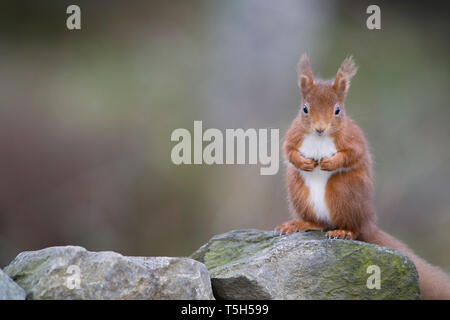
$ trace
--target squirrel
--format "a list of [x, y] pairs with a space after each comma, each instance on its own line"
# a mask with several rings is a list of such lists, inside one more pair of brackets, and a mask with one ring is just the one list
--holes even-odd
[[450, 299], [450, 277], [438, 268], [431, 265], [416, 255], [402, 243], [378, 228], [376, 224], [376, 215], [373, 203], [373, 183], [372, 162], [367, 141], [362, 131], [346, 113], [345, 100], [350, 84], [350, 80], [356, 74], [357, 68], [351, 55], [345, 59], [338, 70], [335, 79], [328, 81], [314, 79], [308, 58], [305, 53], [298, 62], [298, 84], [302, 98], [299, 112], [284, 136], [283, 151], [288, 166], [286, 174], [289, 203], [295, 219], [284, 223], [276, 227], [276, 231], [286, 234], [302, 231], [315, 230], [325, 231], [328, 239], [358, 240], [395, 249], [407, 255], [414, 263], [418, 272], [420, 289], [423, 299]]

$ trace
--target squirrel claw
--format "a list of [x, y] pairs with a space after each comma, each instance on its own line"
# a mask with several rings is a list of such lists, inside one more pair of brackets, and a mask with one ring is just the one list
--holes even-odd
[[301, 231], [300, 224], [300, 222], [296, 221], [289, 221], [287, 222], [282, 224], [276, 227], [275, 230], [276, 230], [282, 235], [294, 233], [300, 231]]
[[348, 240], [352, 240], [356, 238], [355, 234], [351, 231], [347, 230], [343, 230], [337, 229], [339, 230], [331, 230], [326, 233], [327, 238], [330, 239], [337, 239]]
[[276, 237], [281, 236], [283, 234], [280, 229], [276, 228], [273, 230], [273, 235]]

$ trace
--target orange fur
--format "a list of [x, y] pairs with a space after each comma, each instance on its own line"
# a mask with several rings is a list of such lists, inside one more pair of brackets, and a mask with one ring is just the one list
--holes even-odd
[[[450, 278], [443, 272], [418, 257], [400, 242], [377, 228], [375, 211], [373, 207], [373, 188], [372, 165], [367, 142], [361, 129], [345, 113], [344, 100], [350, 85], [350, 81], [357, 69], [351, 57], [345, 59], [338, 71], [334, 81], [314, 80], [307, 56], [303, 55], [298, 65], [298, 84], [302, 94], [302, 103], [298, 114], [285, 135], [283, 146], [284, 156], [291, 165], [287, 170], [287, 186], [291, 208], [298, 220], [287, 222], [277, 227], [283, 234], [314, 229], [326, 230], [328, 238], [356, 239], [392, 248], [401, 251], [410, 257], [415, 264], [418, 271], [422, 296], [426, 299], [450, 299]], [[298, 170], [310, 172], [318, 166], [325, 171], [335, 171], [326, 182], [324, 200], [329, 211], [329, 221], [318, 219], [310, 200], [310, 191]], [[305, 158], [299, 151], [305, 136], [313, 134], [324, 135], [332, 138], [337, 152], [330, 157], [317, 160]], [[303, 106], [307, 107], [308, 113], [303, 113]], [[340, 110], [337, 116], [335, 113], [337, 106]]]

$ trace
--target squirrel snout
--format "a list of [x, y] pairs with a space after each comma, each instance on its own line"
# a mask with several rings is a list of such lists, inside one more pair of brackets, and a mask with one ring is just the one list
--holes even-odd
[[315, 130], [318, 135], [322, 135], [324, 133], [325, 129], [326, 128], [319, 127], [321, 128], [315, 128]]

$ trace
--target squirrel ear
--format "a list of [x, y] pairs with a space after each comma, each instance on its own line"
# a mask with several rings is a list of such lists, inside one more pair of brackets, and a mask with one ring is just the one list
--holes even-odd
[[314, 81], [311, 69], [309, 62], [309, 60], [306, 54], [304, 54], [299, 61], [297, 65], [298, 79], [298, 85], [300, 89], [303, 96], [305, 96], [307, 92], [311, 89], [314, 84]]
[[355, 75], [357, 71], [357, 67], [355, 64], [352, 56], [349, 56], [344, 60], [339, 69], [336, 76], [333, 86], [334, 89], [338, 94], [341, 98], [345, 98], [345, 96], [350, 86], [350, 82], [351, 78]]

